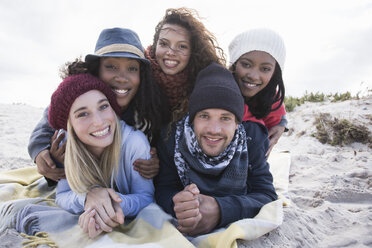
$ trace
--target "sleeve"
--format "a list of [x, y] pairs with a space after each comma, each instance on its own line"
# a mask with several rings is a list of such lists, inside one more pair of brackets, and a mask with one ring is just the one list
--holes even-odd
[[278, 199], [273, 184], [273, 178], [269, 170], [269, 165], [266, 160], [265, 153], [268, 146], [267, 132], [265, 128], [259, 126], [259, 124], [252, 122], [248, 122], [244, 124], [246, 130], [248, 139], [247, 144], [248, 148], [249, 164], [247, 183], [248, 189], [246, 195], [235, 195], [220, 197], [215, 197], [221, 209], [221, 219], [218, 227], [222, 227], [235, 221], [246, 218], [252, 218], [258, 213], [262, 206], [272, 201]]
[[133, 164], [136, 159], [150, 159], [150, 145], [145, 135], [140, 131], [133, 131], [130, 135], [124, 138], [127, 141], [124, 145], [124, 151], [122, 155], [125, 163], [118, 163], [123, 166], [119, 170], [116, 181], [119, 191], [118, 193], [122, 200], [121, 205], [124, 215], [129, 217], [137, 215], [139, 211], [154, 201], [154, 186], [152, 180], [143, 178], [134, 168]]
[[77, 194], [71, 190], [68, 183], [66, 179], [62, 179], [58, 182], [56, 192], [56, 204], [62, 208], [70, 212], [75, 214], [79, 214], [83, 212], [84, 210], [85, 201], [86, 197], [86, 194]]
[[55, 131], [54, 129], [50, 127], [48, 120], [48, 106], [45, 110], [41, 119], [32, 132], [29, 141], [28, 148], [28, 152], [31, 158], [32, 158], [34, 162], [38, 154], [42, 151], [46, 149], [49, 149], [50, 145], [50, 141]]
[[179, 178], [174, 162], [174, 132], [171, 133], [168, 138], [166, 138], [167, 128], [162, 131], [161, 137], [157, 145], [157, 149], [159, 158], [159, 164], [160, 166], [158, 175], [154, 178], [155, 184], [155, 198], [158, 205], [162, 207], [164, 211], [174, 216], [175, 216], [174, 209], [173, 197], [178, 193], [184, 189], [183, 185]]
[[287, 128], [288, 122], [287, 117], [286, 119], [286, 115], [284, 115], [282, 116], [280, 122], [276, 125], [282, 126], [286, 128]]

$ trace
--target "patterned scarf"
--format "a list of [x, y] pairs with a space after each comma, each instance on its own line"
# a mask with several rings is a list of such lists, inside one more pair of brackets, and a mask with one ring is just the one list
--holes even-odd
[[151, 45], [145, 51], [145, 55], [147, 59], [149, 59], [151, 63], [151, 67], [153, 75], [156, 81], [160, 86], [167, 97], [171, 108], [172, 109], [177, 106], [180, 102], [180, 100], [186, 97], [191, 84], [188, 81], [188, 71], [189, 70], [185, 69], [175, 75], [168, 75], [164, 73], [155, 58], [155, 55], [151, 51]]
[[[211, 175], [219, 175], [230, 163], [235, 155], [238, 154], [248, 153], [247, 149], [246, 134], [243, 126], [239, 125], [232, 140], [222, 153], [217, 156], [213, 157], [204, 154], [197, 141], [194, 131], [189, 123], [189, 115], [187, 115], [176, 124], [175, 145], [175, 152], [174, 159], [178, 174], [184, 186], [188, 185], [192, 182], [188, 176], [188, 171], [190, 170], [190, 166], [198, 170]], [[185, 142], [189, 153], [193, 157], [198, 161], [198, 164], [188, 163], [181, 151], [182, 142]]]

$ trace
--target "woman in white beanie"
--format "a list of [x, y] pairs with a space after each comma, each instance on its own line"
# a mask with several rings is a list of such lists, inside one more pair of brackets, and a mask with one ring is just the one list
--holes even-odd
[[271, 30], [267, 29], [252, 29], [236, 36], [231, 42], [229, 46], [230, 66], [230, 70], [233, 74], [239, 86], [245, 101], [245, 112], [243, 121], [254, 121], [259, 122], [266, 126], [269, 131], [269, 137], [270, 143], [267, 155], [269, 155], [273, 147], [278, 141], [284, 131], [287, 124], [285, 108], [283, 103], [285, 95], [285, 90], [282, 76], [282, 72], [284, 65], [286, 52], [283, 40], [278, 34]]

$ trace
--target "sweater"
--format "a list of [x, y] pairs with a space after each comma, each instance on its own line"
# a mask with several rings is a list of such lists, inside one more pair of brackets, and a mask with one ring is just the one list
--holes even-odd
[[[221, 212], [220, 222], [217, 227], [223, 227], [235, 221], [245, 218], [252, 218], [257, 214], [263, 205], [277, 199], [276, 193], [272, 183], [273, 179], [269, 169], [269, 165], [266, 160], [265, 154], [268, 146], [267, 130], [263, 125], [253, 122], [248, 121], [243, 123], [247, 136], [248, 160], [248, 166], [231, 165], [229, 164], [223, 173], [230, 173], [229, 166], [236, 166], [247, 169], [242, 172], [246, 177], [246, 186], [245, 190], [239, 189], [233, 189], [227, 185], [225, 192], [221, 189], [216, 192], [213, 191], [213, 184], [208, 188], [199, 188], [201, 194], [209, 195], [215, 198], [220, 208]], [[155, 178], [155, 198], [157, 203], [168, 213], [175, 216], [174, 209], [173, 196], [184, 189], [183, 185], [178, 175], [177, 169], [174, 163], [174, 151], [175, 141], [174, 137], [175, 129], [174, 125], [170, 134], [167, 140], [167, 129], [162, 130], [160, 142], [158, 142], [157, 149], [160, 162], [159, 174]], [[210, 175], [200, 175], [200, 178], [208, 178], [208, 183], [214, 180]], [[215, 177], [215, 184], [218, 184], [218, 177]]]
[[[118, 172], [115, 178], [115, 183], [118, 190], [117, 192], [122, 200], [120, 204], [125, 216], [132, 217], [136, 215], [142, 209], [148, 205], [153, 201], [154, 188], [152, 180], [143, 178], [133, 167], [133, 162], [137, 159], [150, 159], [150, 146], [146, 137], [141, 131], [135, 131], [131, 126], [127, 125], [124, 121], [120, 121], [122, 132], [122, 143], [121, 147]], [[66, 179], [62, 179], [57, 183], [56, 198], [56, 203], [64, 209], [72, 213], [78, 214], [83, 212], [86, 194], [77, 194], [71, 190]]]
[[[283, 104], [276, 110], [271, 112], [265, 117], [261, 119], [256, 119], [249, 110], [248, 105], [244, 104], [244, 112], [243, 121], [251, 121], [256, 122], [262, 124], [269, 130], [274, 126], [278, 125], [286, 127], [287, 125], [286, 113], [284, 104]], [[278, 102], [277, 102], [272, 105], [273, 110], [274, 109], [278, 106]]]

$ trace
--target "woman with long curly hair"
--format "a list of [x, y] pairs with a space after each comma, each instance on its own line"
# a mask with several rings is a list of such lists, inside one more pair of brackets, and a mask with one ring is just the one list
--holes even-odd
[[199, 16], [196, 10], [185, 8], [179, 8], [175, 9], [171, 8], [166, 10], [165, 15], [161, 21], [156, 26], [153, 40], [153, 44], [146, 49], [145, 56], [151, 61], [151, 68], [156, 81], [161, 87], [168, 99], [172, 116], [172, 121], [176, 121], [184, 116], [187, 112], [187, 105], [189, 96], [193, 89], [197, 74], [208, 65], [214, 62], [225, 65], [225, 57], [223, 51], [219, 46], [214, 35], [206, 29]]

